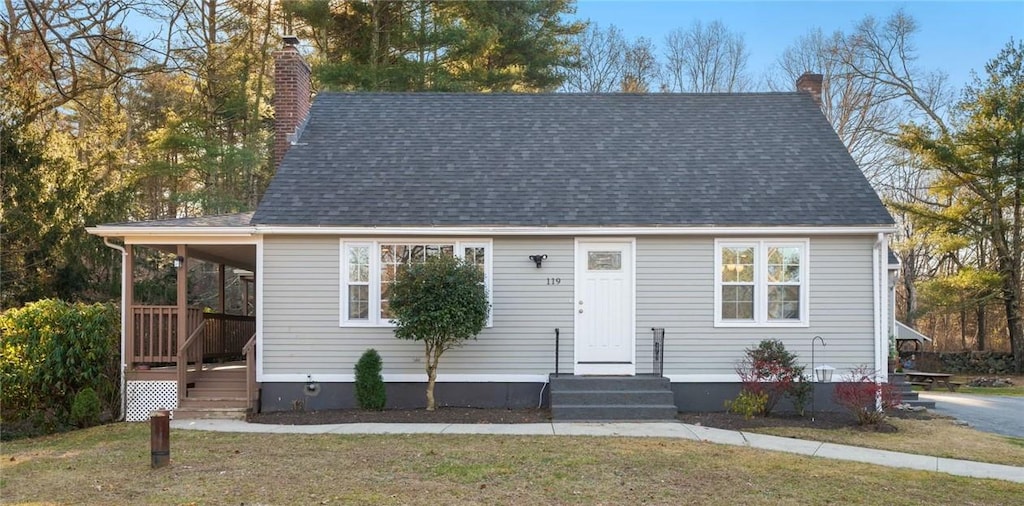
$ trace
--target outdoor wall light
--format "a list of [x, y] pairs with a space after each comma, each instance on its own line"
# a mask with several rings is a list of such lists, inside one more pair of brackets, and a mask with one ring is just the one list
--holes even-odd
[[548, 258], [548, 255], [544, 254], [538, 255], [530, 255], [529, 258], [531, 261], [535, 262], [537, 268], [542, 268], [542, 262]]
[[177, 269], [181, 268], [185, 263], [185, 258], [182, 256], [178, 256], [174, 259], [173, 264], [174, 268]]

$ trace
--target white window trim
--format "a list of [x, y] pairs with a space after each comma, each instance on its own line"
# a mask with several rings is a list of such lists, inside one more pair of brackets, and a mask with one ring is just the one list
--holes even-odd
[[[491, 308], [485, 328], [493, 327], [493, 239], [413, 238], [406, 238], [363, 240], [341, 238], [340, 243], [340, 269], [339, 285], [340, 310], [339, 327], [348, 327], [395, 328], [394, 324], [387, 320], [380, 318], [380, 296], [381, 292], [380, 269], [380, 245], [385, 244], [407, 245], [426, 244], [453, 244], [456, 258], [464, 258], [465, 247], [484, 247], [485, 258], [484, 282]], [[369, 318], [365, 320], [351, 320], [348, 316], [348, 289], [349, 283], [348, 252], [351, 247], [369, 247]]]
[[[714, 246], [714, 327], [805, 328], [810, 326], [809, 310], [810, 304], [809, 294], [810, 290], [810, 241], [806, 238], [786, 238], [768, 239], [762, 238], [754, 239], [731, 238], [727, 239], [715, 239]], [[767, 267], [767, 249], [771, 246], [798, 246], [801, 252], [800, 316], [799, 320], [769, 321], [767, 314], [767, 305], [768, 284], [766, 277]], [[721, 248], [726, 247], [755, 247], [754, 272], [754, 320], [728, 320], [721, 318], [722, 311]]]

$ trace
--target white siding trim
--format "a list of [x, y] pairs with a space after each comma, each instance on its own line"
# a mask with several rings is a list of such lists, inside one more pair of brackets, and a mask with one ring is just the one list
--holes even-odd
[[236, 235], [226, 234], [222, 236], [211, 236], [214, 234], [200, 234], [154, 235], [140, 234], [124, 235], [124, 244], [143, 245], [175, 245], [179, 244], [200, 245], [240, 245], [257, 244], [261, 236], [246, 233]]
[[264, 300], [264, 240], [263, 236], [258, 236], [256, 246], [256, 271], [255, 275], [256, 307], [256, 350], [257, 354], [256, 361], [256, 381], [261, 382], [264, 375], [264, 334], [263, 330], [264, 326], [264, 318], [263, 314]]
[[736, 373], [729, 373], [727, 374], [666, 374], [665, 377], [669, 379], [672, 383], [737, 383], [741, 382], [741, 378]]
[[[545, 383], [549, 380], [547, 375], [515, 374], [511, 375], [495, 374], [445, 374], [439, 373], [435, 382], [444, 383]], [[354, 382], [354, 374], [266, 374], [260, 382], [305, 383], [311, 377], [314, 382]], [[418, 374], [382, 374], [384, 381], [390, 383], [412, 382], [417, 383], [427, 381], [426, 373]]]

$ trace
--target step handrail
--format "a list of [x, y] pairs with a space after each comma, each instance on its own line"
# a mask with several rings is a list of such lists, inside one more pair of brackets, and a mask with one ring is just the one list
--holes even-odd
[[[187, 375], [188, 353], [191, 347], [196, 341], [197, 337], [204, 333], [205, 327], [201, 322], [191, 333], [178, 349], [178, 353], [176, 358], [177, 380], [178, 378], [177, 392], [179, 401], [186, 398], [187, 386]], [[201, 370], [202, 364], [202, 357], [201, 354], [197, 365]]]
[[243, 347], [242, 351], [245, 357], [246, 367], [246, 392], [247, 406], [250, 413], [255, 412], [256, 406], [258, 387], [255, 374], [256, 334], [254, 333]]

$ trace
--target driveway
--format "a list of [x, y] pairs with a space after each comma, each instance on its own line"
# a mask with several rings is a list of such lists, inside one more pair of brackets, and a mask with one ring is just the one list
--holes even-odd
[[1024, 438], [1024, 397], [998, 396], [935, 392], [919, 392], [920, 399], [935, 401], [936, 405], [935, 411], [940, 414], [951, 416], [968, 423], [972, 427], [978, 430], [1004, 435]]

